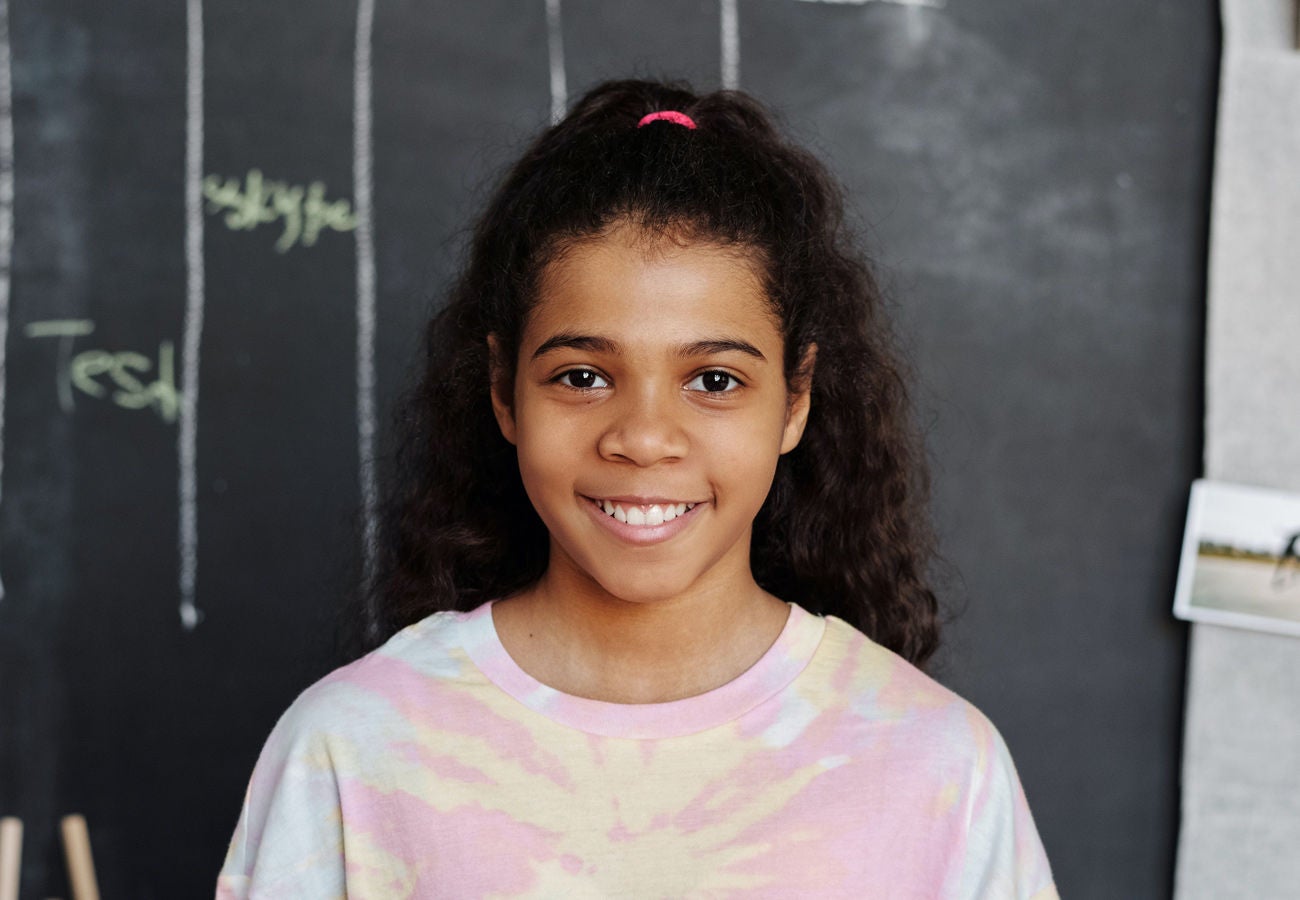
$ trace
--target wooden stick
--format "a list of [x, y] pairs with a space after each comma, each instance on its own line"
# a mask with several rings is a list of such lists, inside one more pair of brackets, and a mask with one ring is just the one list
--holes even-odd
[[22, 837], [23, 828], [21, 820], [13, 817], [0, 818], [0, 900], [18, 900]]
[[61, 829], [71, 891], [73, 900], [100, 900], [95, 876], [86, 819], [81, 814], [72, 814], [64, 817], [61, 821]]

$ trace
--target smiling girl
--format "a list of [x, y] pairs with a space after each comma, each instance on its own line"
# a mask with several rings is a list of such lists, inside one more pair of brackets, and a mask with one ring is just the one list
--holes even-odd
[[217, 889], [218, 897], [1055, 897], [1050, 871], [1006, 747], [987, 718], [920, 671], [937, 644], [937, 603], [924, 578], [932, 540], [925, 514], [923, 455], [907, 420], [905, 388], [873, 279], [842, 233], [840, 195], [818, 162], [780, 136], [755, 100], [734, 91], [698, 96], [682, 86], [626, 81], [598, 86], [527, 150], [501, 184], [476, 228], [465, 271], [428, 331], [426, 373], [404, 412], [405, 442], [391, 487], [382, 566], [364, 613], [368, 654], [306, 690], [278, 722], [256, 766]]

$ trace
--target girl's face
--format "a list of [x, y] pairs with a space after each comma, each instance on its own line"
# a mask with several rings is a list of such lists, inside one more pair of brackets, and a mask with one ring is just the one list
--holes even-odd
[[790, 393], [783, 375], [783, 338], [754, 266], [740, 251], [706, 244], [677, 245], [625, 225], [570, 249], [544, 271], [537, 302], [522, 334], [512, 396], [504, 395], [506, 379], [494, 378], [493, 403], [503, 435], [516, 446], [523, 485], [551, 537], [548, 582], [598, 590], [629, 602], [646, 602], [700, 592], [753, 587], [749, 558], [752, 524], [770, 488], [779, 456], [797, 446], [810, 409], [807, 390]]

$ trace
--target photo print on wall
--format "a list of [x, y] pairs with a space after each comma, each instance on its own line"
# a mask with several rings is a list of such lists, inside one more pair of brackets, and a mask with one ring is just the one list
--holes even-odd
[[1199, 479], [1192, 486], [1175, 596], [1174, 614], [1182, 619], [1300, 636], [1300, 494]]

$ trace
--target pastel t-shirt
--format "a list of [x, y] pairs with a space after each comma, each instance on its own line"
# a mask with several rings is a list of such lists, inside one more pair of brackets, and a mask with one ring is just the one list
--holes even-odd
[[975, 708], [838, 618], [814, 616], [793, 603], [782, 634], [756, 664], [733, 681], [702, 695], [660, 704], [618, 704], [565, 695], [533, 679], [510, 658], [496, 633], [489, 603], [467, 613], [438, 612], [400, 632], [379, 649], [320, 680], [295, 701], [273, 729], [257, 763], [216, 889], [217, 898], [745, 897], [1056, 898], [1051, 873], [1008, 751], [993, 725]]

